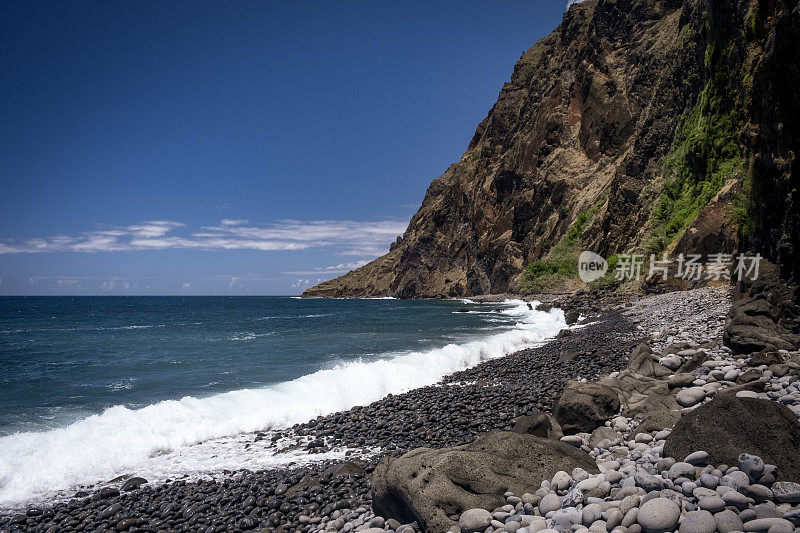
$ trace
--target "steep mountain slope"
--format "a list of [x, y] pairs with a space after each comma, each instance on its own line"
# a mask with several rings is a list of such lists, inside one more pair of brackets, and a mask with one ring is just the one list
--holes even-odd
[[[754, 244], [788, 265], [796, 265], [797, 219], [797, 179], [792, 166], [796, 142], [798, 19], [796, 0], [587, 0], [568, 9], [560, 26], [521, 56], [488, 116], [479, 124], [464, 156], [430, 184], [422, 205], [403, 236], [386, 255], [351, 273], [308, 289], [304, 296], [352, 296], [391, 295], [401, 297], [463, 296], [519, 290], [524, 266], [564, 250], [565, 241], [607, 255], [628, 251], [657, 252], [674, 247], [682, 237], [704, 242], [698, 231], [721, 234], [709, 241], [735, 247], [737, 226], [754, 235]], [[777, 211], [770, 209], [770, 189], [777, 188], [782, 199]]]

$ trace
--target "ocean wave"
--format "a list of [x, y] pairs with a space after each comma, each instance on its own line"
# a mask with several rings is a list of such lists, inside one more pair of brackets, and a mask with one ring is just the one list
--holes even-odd
[[240, 333], [236, 333], [229, 337], [228, 336], [228, 340], [233, 341], [244, 341], [253, 340], [257, 338], [274, 335], [276, 332], [269, 332], [265, 333], [257, 334], [253, 332], [242, 332]]
[[557, 309], [544, 312], [530, 310], [523, 301], [506, 301], [502, 312], [517, 319], [514, 329], [458, 344], [454, 343], [435, 349], [386, 355], [382, 358], [345, 362], [290, 381], [262, 388], [243, 389], [201, 398], [190, 397], [160, 402], [138, 409], [116, 406], [63, 427], [43, 432], [18, 433], [0, 438], [0, 507], [17, 505], [80, 485], [95, 484], [127, 472], [146, 476], [153, 466], [153, 457], [175, 454], [191, 457], [193, 445], [211, 440], [235, 436], [255, 431], [282, 428], [358, 405], [366, 405], [389, 394], [399, 394], [412, 389], [434, 384], [449, 374], [539, 343], [566, 327], [563, 312]]

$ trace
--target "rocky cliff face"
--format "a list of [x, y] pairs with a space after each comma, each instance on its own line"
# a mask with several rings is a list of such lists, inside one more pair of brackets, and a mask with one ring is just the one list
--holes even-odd
[[[422, 205], [403, 236], [386, 255], [346, 275], [307, 290], [305, 296], [348, 296], [389, 295], [401, 297], [465, 296], [519, 290], [523, 269], [534, 261], [547, 258], [566, 238], [605, 255], [629, 251], [660, 252], [689, 237], [703, 242], [708, 231], [721, 233], [710, 241], [736, 244], [736, 227], [753, 234], [753, 244], [797, 274], [798, 229], [797, 176], [792, 164], [797, 143], [798, 31], [797, 0], [587, 0], [568, 9], [560, 26], [523, 54], [487, 117], [480, 123], [463, 157], [430, 184]], [[714, 220], [727, 221], [720, 231]], [[772, 190], [781, 198], [773, 204]]]

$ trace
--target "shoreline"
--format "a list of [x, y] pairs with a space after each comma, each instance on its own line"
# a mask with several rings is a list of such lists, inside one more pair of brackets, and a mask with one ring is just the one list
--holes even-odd
[[[356, 438], [351, 434], [334, 436], [325, 446], [321, 446], [316, 442], [310, 447], [300, 444], [289, 447], [294, 450], [305, 448], [310, 456], [326, 452], [336, 446], [346, 448], [346, 456], [370, 456], [374, 453], [367, 448], [374, 447], [362, 439]], [[245, 435], [251, 435], [254, 442], [260, 442], [268, 438], [272, 443], [285, 438], [302, 442], [316, 434], [317, 420], [322, 420], [318, 418], [302, 424], [297, 424], [290, 428], [257, 432]], [[19, 515], [19, 511], [28, 507], [43, 508], [50, 506], [56, 507], [68, 504], [70, 499], [75, 500], [69, 496], [70, 492], [66, 491], [63, 496], [36, 500], [26, 505], [17, 505], [3, 509], [0, 513], [0, 530], [7, 525], [8, 518]], [[455, 376], [459, 375], [462, 371], [447, 376], [437, 384], [419, 389], [414, 389], [398, 396], [389, 396], [366, 407], [379, 405], [389, 400], [407, 396], [414, 397], [420, 394], [425, 397], [430, 393], [430, 389], [435, 389], [446, 384], [452, 385]], [[114, 481], [96, 484], [98, 485], [75, 492], [80, 494], [90, 491], [94, 492], [115, 485], [119, 487], [124, 483], [124, 479], [118, 478]], [[325, 416], [322, 421], [334, 417], [339, 419], [348, 417], [348, 415], [361, 416], [360, 411], [366, 408], [361, 406], [355, 408]], [[393, 438], [385, 430], [381, 432], [384, 436], [382, 443], [384, 447], [380, 454], [384, 454], [388, 451], [396, 451], [397, 444], [389, 441]], [[496, 359], [482, 362], [466, 372], [475, 371], [488, 363], [505, 360], [530, 351], [531, 349], [512, 353]], [[541, 350], [558, 341], [551, 337], [541, 346], [532, 350]], [[452, 444], [456, 441], [438, 439], [439, 445]], [[418, 446], [425, 443], [424, 438], [419, 438], [414, 441]], [[552, 299], [548, 297], [527, 298], [528, 300], [535, 299], [548, 301]], [[279, 472], [292, 470], [292, 466], [284, 468], [277, 468]], [[470, 430], [469, 436], [460, 439], [473, 438], [476, 433]], [[209, 477], [220, 477], [220, 474], [209, 474]], [[553, 305], [547, 304], [545, 309], [549, 309]], [[399, 449], [408, 449], [402, 445]], [[505, 296], [498, 301], [504, 301]]]
[[[438, 383], [296, 425], [283, 431], [254, 433], [254, 440], [301, 439], [308, 454], [318, 454], [340, 446], [348, 449], [345, 461], [326, 461], [309, 465], [257, 471], [226, 472], [216, 480], [178, 481], [153, 486], [146, 484], [128, 493], [106, 488], [48, 508], [30, 509], [26, 515], [0, 516], [0, 531], [31, 530], [51, 531], [108, 528], [120, 531], [212, 531], [257, 529], [261, 531], [363, 530], [372, 527], [409, 533], [415, 528], [373, 515], [370, 477], [381, 457], [397, 457], [418, 446], [441, 448], [468, 443], [490, 430], [512, 430], [518, 417], [537, 412], [549, 413], [568, 381], [580, 378], [591, 381], [616, 375], [629, 364], [629, 354], [639, 343], [647, 343], [658, 353], [686, 343], [720, 354], [722, 325], [731, 301], [729, 289], [701, 289], [660, 295], [606, 298], [599, 302], [586, 295], [573, 298], [554, 297], [546, 304], [587, 315], [582, 325], [541, 345], [484, 362], [446, 377]], [[588, 433], [573, 443], [595, 454], [605, 453], [589, 446]], [[613, 421], [627, 426], [631, 436], [640, 420], [630, 419], [623, 422]]]

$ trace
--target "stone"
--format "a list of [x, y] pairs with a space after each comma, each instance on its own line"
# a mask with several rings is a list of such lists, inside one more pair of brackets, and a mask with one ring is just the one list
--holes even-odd
[[570, 381], [566, 385], [562, 394], [555, 406], [554, 413], [556, 419], [565, 433], [591, 432], [596, 428], [604, 425], [605, 421], [617, 413], [620, 408], [619, 398], [612, 388], [598, 383]]
[[717, 487], [719, 483], [719, 479], [716, 477], [708, 473], [702, 473], [699, 479], [702, 486], [706, 488], [713, 489]]
[[777, 482], [772, 485], [771, 489], [775, 497], [779, 502], [786, 503], [800, 503], [800, 483], [792, 482]]
[[589, 439], [589, 448], [596, 448], [601, 441], [608, 440], [613, 443], [618, 443], [622, 440], [622, 435], [610, 427], [602, 426], [595, 429], [592, 433]]
[[556, 510], [552, 517], [550, 519], [552, 526], [552, 528], [561, 531], [569, 530], [573, 524], [580, 524], [582, 520], [582, 511], [572, 507], [570, 508], [564, 508]]
[[494, 431], [480, 435], [473, 443], [455, 447], [436, 449], [418, 448], [396, 458], [382, 457], [372, 476], [374, 514], [406, 523], [416, 521], [425, 530], [444, 531], [456, 524], [449, 516], [472, 508], [493, 509], [506, 504], [504, 493], [524, 494], [531, 487], [539, 486], [542, 479], [551, 479], [559, 470], [570, 471], [579, 467], [589, 472], [598, 473], [595, 461], [586, 453], [563, 442], [510, 432]]
[[670, 499], [658, 497], [645, 502], [639, 509], [637, 521], [647, 533], [659, 533], [673, 530], [679, 519], [681, 511], [679, 505]]
[[679, 368], [683, 362], [681, 358], [677, 355], [672, 354], [661, 358], [659, 361], [660, 364], [673, 371]]
[[553, 477], [551, 483], [552, 487], [557, 490], [565, 490], [569, 485], [572, 480], [569, 474], [563, 471], [558, 471]]
[[758, 480], [764, 472], [764, 462], [760, 457], [742, 452], [738, 458], [739, 469], [748, 475], [749, 479], [752, 481]]
[[676, 395], [676, 400], [681, 406], [686, 407], [693, 406], [705, 399], [706, 393], [702, 387], [690, 387], [679, 391]]
[[637, 472], [634, 476], [635, 484], [648, 492], [661, 489], [663, 481], [660, 476], [652, 475], [645, 472]]
[[120, 488], [121, 491], [125, 492], [134, 490], [138, 489], [141, 485], [149, 483], [146, 479], [142, 477], [132, 477], [124, 482]]
[[689, 464], [698, 466], [705, 465], [708, 461], [708, 453], [704, 451], [697, 451], [692, 453], [685, 457], [684, 462]]
[[708, 511], [704, 510], [700, 510], [687, 513], [679, 529], [679, 533], [713, 533], [716, 531], [717, 527], [714, 516]]
[[670, 389], [677, 388], [683, 388], [691, 386], [695, 380], [696, 376], [690, 373], [678, 373], [669, 377], [667, 381]]
[[630, 438], [635, 440], [636, 436], [642, 433], [651, 433], [666, 428], [670, 428], [674, 426], [681, 417], [680, 413], [676, 411], [666, 410], [662, 410], [653, 412], [646, 416], [635, 430]]
[[695, 466], [685, 462], [678, 462], [673, 465], [669, 468], [668, 475], [669, 479], [674, 480], [681, 477], [685, 477], [691, 479], [695, 479]]
[[515, 420], [515, 424], [511, 431], [523, 434], [530, 434], [543, 438], [559, 440], [563, 435], [562, 428], [553, 416], [547, 413], [538, 412], [531, 415], [520, 416]]
[[715, 496], [717, 497], [712, 496], [699, 499], [698, 503], [698, 507], [711, 513], [715, 513], [721, 511], [725, 508], [725, 502], [722, 497]]
[[714, 514], [714, 518], [717, 530], [720, 533], [728, 533], [738, 531], [743, 531], [743, 525], [742, 521], [736, 513], [730, 510], [727, 510]]
[[[800, 346], [800, 335], [794, 333], [775, 320], [784, 311], [779, 307], [787, 307], [782, 304], [778, 306], [774, 305], [774, 300], [779, 291], [766, 291], [759, 294], [760, 287], [769, 284], [770, 280], [760, 278], [754, 285], [751, 295], [737, 300], [733, 303], [726, 319], [723, 338], [725, 345], [731, 347], [735, 353], [747, 353], [763, 351], [768, 352], [773, 352], [780, 349], [795, 350]], [[791, 314], [797, 315], [796, 311]]]
[[747, 509], [754, 501], [754, 500], [740, 493], [735, 490], [729, 490], [722, 495], [722, 499], [725, 503], [726, 506], [730, 506], [735, 507], [740, 510]]
[[736, 490], [749, 485], [749, 477], [744, 472], [740, 471], [733, 471], [723, 476], [720, 482], [720, 485], [730, 487]]
[[759, 519], [755, 519], [744, 523], [744, 532], [756, 532], [767, 531], [775, 533], [791, 533], [794, 531], [794, 527], [792, 523], [782, 518], [763, 518]]
[[551, 511], [555, 511], [561, 508], [561, 499], [554, 493], [549, 493], [543, 497], [539, 504], [540, 513], [544, 516]]
[[719, 393], [712, 400], [683, 415], [665, 441], [662, 455], [673, 457], [684, 457], [697, 450], [705, 450], [709, 455], [709, 463], [716, 465], [723, 464], [738, 464], [739, 454], [746, 453], [756, 455], [765, 461], [778, 466], [778, 479], [787, 480], [800, 479], [800, 423], [795, 415], [786, 406], [767, 400], [747, 398], [738, 398], [733, 394]]
[[492, 515], [488, 510], [477, 508], [466, 510], [459, 518], [458, 525], [462, 533], [476, 533], [480, 531], [484, 531], [491, 523], [492, 519]]

